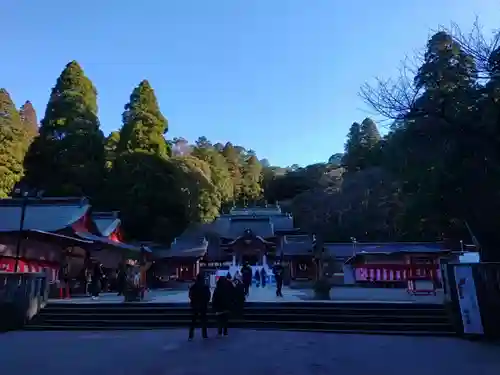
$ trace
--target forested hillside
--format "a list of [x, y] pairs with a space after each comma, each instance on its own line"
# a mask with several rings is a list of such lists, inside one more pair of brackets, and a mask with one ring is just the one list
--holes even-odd
[[[391, 120], [384, 136], [370, 117], [352, 124], [348, 133], [343, 154], [334, 149], [328, 162], [306, 166], [272, 166], [250, 149], [230, 142], [213, 143], [202, 134], [193, 144], [183, 138], [169, 139], [167, 115], [162, 113], [151, 84], [143, 80], [132, 91], [129, 102], [125, 103], [121, 127], [107, 136], [101, 131], [97, 105], [97, 90], [76, 60], [67, 64], [53, 87], [45, 112], [37, 130], [37, 115], [28, 101], [18, 111], [5, 88], [0, 91], [0, 196], [7, 196], [18, 182], [46, 191], [45, 196], [89, 196], [98, 210], [121, 210], [128, 235], [132, 238], [168, 242], [191, 223], [212, 221], [220, 212], [235, 204], [246, 205], [279, 201], [286, 210], [293, 212], [298, 226], [329, 241], [349, 241], [352, 236], [359, 241], [470, 239], [466, 225], [472, 229], [485, 249], [494, 249], [500, 237], [496, 230], [498, 226], [500, 175], [500, 47], [497, 39], [489, 40], [476, 30], [469, 35], [440, 31], [428, 40], [424, 54], [413, 67], [402, 68], [402, 76], [361, 88], [361, 95], [381, 117]], [[493, 260], [496, 251], [489, 251], [488, 256]]]
[[[291, 205], [300, 226], [317, 233], [322, 233], [328, 240], [347, 241], [354, 236], [358, 241], [375, 240], [429, 240], [444, 239], [458, 246], [460, 240], [471, 241], [468, 226], [482, 245], [484, 259], [498, 259], [500, 196], [500, 47], [498, 35], [490, 39], [484, 36], [477, 25], [470, 34], [462, 34], [456, 28], [453, 33], [439, 31], [428, 40], [424, 53], [416, 59], [415, 64], [405, 63], [401, 70], [401, 76], [386, 80], [378, 80], [376, 85], [362, 87], [361, 94], [368, 104], [383, 117], [391, 120], [389, 133], [382, 138], [372, 120], [366, 119], [360, 123], [353, 123], [348, 134], [341, 163], [345, 171], [334, 174], [335, 165], [312, 166], [275, 177], [265, 192], [274, 199], [289, 199], [294, 195]], [[315, 178], [313, 183], [310, 175], [321, 175], [318, 169], [323, 169], [323, 179]], [[330, 161], [338, 161], [338, 155], [333, 155]], [[324, 178], [326, 171], [331, 178]]]

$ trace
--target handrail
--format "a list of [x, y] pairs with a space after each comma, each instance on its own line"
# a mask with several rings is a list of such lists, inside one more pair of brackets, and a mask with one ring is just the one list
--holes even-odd
[[35, 316], [47, 303], [49, 294], [49, 287], [47, 271], [38, 273], [10, 272], [0, 272], [0, 305], [2, 308], [2, 322], [0, 322], [0, 326], [5, 330], [20, 328]]

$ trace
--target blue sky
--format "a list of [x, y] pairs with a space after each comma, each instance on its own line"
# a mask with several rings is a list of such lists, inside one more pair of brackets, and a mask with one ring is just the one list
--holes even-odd
[[18, 106], [31, 99], [41, 119], [52, 86], [66, 63], [75, 58], [98, 88], [101, 128], [107, 133], [120, 127], [123, 108], [133, 88], [143, 79], [148, 79], [155, 89], [162, 110], [170, 124], [168, 138], [182, 136], [193, 142], [201, 134], [215, 142], [228, 140], [254, 150], [275, 165], [308, 164], [327, 160], [331, 154], [341, 151], [350, 124], [372, 114], [358, 95], [359, 87], [376, 76], [389, 77], [396, 74], [400, 59], [424, 46], [431, 30], [454, 21], [468, 30], [477, 15], [487, 31], [499, 26], [500, 2], [496, 0], [423, 0], [413, 1], [391, 0], [145, 0], [141, 1], [91, 0], [76, 2], [57, 0], [34, 1], [2, 0], [2, 29], [11, 35], [2, 39], [3, 55], [0, 59], [0, 87], [6, 87]]

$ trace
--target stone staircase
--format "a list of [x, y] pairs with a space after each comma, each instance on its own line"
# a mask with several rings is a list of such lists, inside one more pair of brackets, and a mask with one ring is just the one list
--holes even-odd
[[[454, 335], [455, 331], [443, 306], [435, 304], [399, 303], [388, 303], [365, 302], [361, 303], [307, 302], [286, 302], [280, 303], [250, 302], [246, 304], [244, 316], [231, 318], [231, 327], [258, 329], [298, 330], [333, 332], [421, 335]], [[24, 329], [31, 330], [89, 330], [93, 331], [110, 330], [137, 330], [162, 329], [188, 326], [190, 319], [190, 311], [188, 305], [183, 303], [62, 303], [53, 302], [48, 304]], [[215, 327], [214, 315], [209, 313], [209, 327]]]

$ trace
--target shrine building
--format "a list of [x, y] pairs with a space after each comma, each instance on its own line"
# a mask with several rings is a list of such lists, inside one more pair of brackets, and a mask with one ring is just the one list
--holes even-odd
[[270, 267], [277, 260], [281, 260], [287, 269], [287, 277], [291, 280], [312, 280], [316, 273], [316, 266], [313, 255], [314, 242], [313, 238], [294, 227], [293, 218], [290, 214], [283, 213], [279, 206], [240, 209], [232, 209], [229, 214], [220, 215], [213, 223], [190, 228], [173, 242], [169, 248], [154, 252], [155, 257], [168, 269], [169, 276], [180, 281], [191, 281], [201, 269], [208, 270], [223, 267], [239, 267], [247, 261], [251, 266]]
[[246, 262], [253, 266], [270, 268], [276, 260], [281, 260], [285, 268], [285, 277], [287, 281], [311, 281], [323, 275], [331, 279], [337, 284], [349, 284], [356, 283], [361, 285], [397, 287], [407, 285], [409, 279], [421, 274], [440, 282], [439, 264], [453, 257], [457, 249], [450, 249], [443, 243], [402, 242], [398, 243], [332, 243], [316, 241], [315, 236], [306, 234], [294, 225], [293, 216], [282, 212], [279, 206], [272, 207], [242, 208], [232, 209], [229, 214], [220, 215], [213, 223], [189, 228], [171, 244], [169, 248], [164, 247], [154, 254], [165, 275], [179, 281], [192, 281], [201, 270], [227, 269], [239, 267]]
[[[70, 277], [77, 277], [83, 268], [85, 260], [91, 257], [97, 259], [107, 268], [115, 268], [121, 260], [138, 258], [141, 250], [139, 246], [134, 246], [123, 242], [123, 236], [117, 212], [101, 213], [92, 213], [89, 201], [85, 198], [14, 198], [10, 199], [0, 199], [0, 271], [14, 272], [16, 260], [16, 255], [19, 254], [18, 265], [18, 272], [38, 272], [44, 269], [50, 269], [53, 281], [56, 277], [62, 261], [69, 263]], [[23, 212], [24, 205], [24, 220], [22, 220]]]

